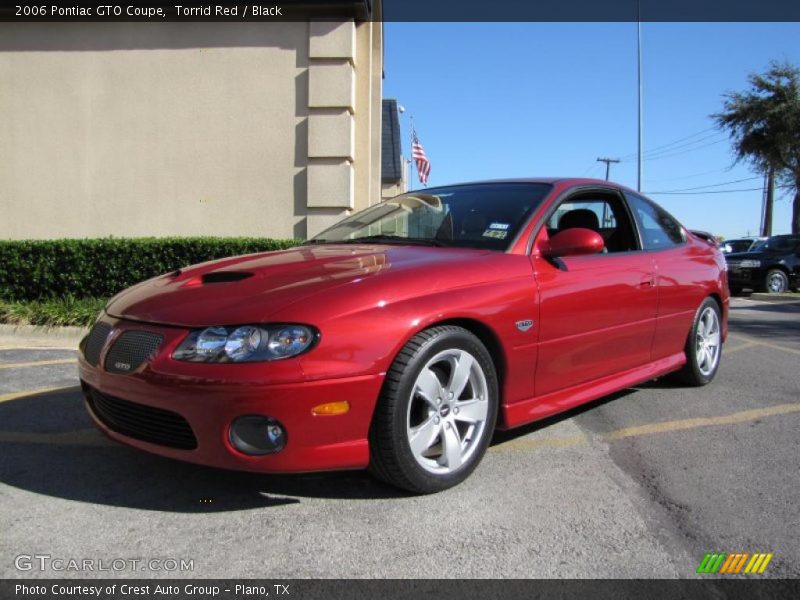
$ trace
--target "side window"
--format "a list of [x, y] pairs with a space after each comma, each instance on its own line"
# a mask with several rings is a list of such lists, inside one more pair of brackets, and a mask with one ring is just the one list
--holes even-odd
[[634, 226], [621, 198], [617, 194], [592, 192], [579, 194], [563, 201], [549, 217], [546, 224], [550, 236], [554, 235], [567, 229], [578, 227], [591, 229], [599, 233], [604, 240], [606, 253], [639, 250]]
[[674, 247], [685, 242], [683, 230], [679, 223], [670, 215], [662, 209], [644, 198], [626, 191], [625, 196], [638, 224], [643, 244], [646, 250], [654, 250]]

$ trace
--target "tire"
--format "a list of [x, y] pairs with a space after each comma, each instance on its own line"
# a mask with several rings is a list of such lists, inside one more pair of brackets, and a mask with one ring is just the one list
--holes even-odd
[[469, 331], [455, 326], [437, 326], [419, 333], [407, 343], [395, 359], [387, 374], [370, 429], [370, 471], [377, 478], [410, 492], [425, 494], [437, 492], [459, 484], [469, 476], [481, 460], [491, 439], [496, 421], [499, 394], [497, 376], [492, 359], [483, 343]]
[[685, 347], [687, 362], [681, 369], [675, 373], [675, 378], [682, 383], [692, 386], [705, 386], [713, 380], [719, 367], [722, 351], [721, 324], [720, 307], [713, 298], [706, 298], [697, 310]]
[[780, 269], [770, 269], [766, 275], [764, 285], [766, 292], [773, 293], [783, 293], [789, 291], [789, 280], [787, 274]]

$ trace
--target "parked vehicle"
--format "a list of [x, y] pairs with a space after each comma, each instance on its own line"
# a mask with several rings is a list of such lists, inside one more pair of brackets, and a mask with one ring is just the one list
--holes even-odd
[[80, 376], [90, 416], [110, 438], [159, 455], [218, 467], [265, 472], [288, 472], [368, 468], [379, 478], [415, 493], [431, 493], [462, 482], [479, 463], [496, 428], [511, 428], [542, 419], [616, 391], [670, 373], [689, 385], [705, 385], [715, 378], [727, 329], [728, 299], [724, 258], [715, 245], [695, 236], [649, 199], [610, 182], [581, 179], [534, 179], [463, 184], [410, 192], [351, 215], [299, 248], [224, 259], [180, 269], [139, 284], [112, 298], [81, 345]]
[[767, 237], [744, 237], [724, 241], [721, 245], [722, 252], [726, 254], [733, 253], [746, 252], [751, 250], [761, 242], [767, 240]]
[[797, 289], [800, 278], [800, 235], [777, 235], [758, 243], [748, 252], [733, 253], [725, 256], [728, 266], [729, 285], [731, 293], [739, 293], [745, 288], [775, 293], [779, 293]]

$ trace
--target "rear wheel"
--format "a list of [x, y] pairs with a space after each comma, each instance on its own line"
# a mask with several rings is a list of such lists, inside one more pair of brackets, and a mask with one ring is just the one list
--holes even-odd
[[398, 487], [417, 493], [432, 493], [454, 486], [467, 478], [481, 460], [494, 430], [498, 399], [498, 381], [491, 357], [479, 338], [463, 328], [452, 326], [440, 326], [422, 332], [409, 341], [397, 357], [388, 373], [370, 431], [371, 472], [379, 478]]
[[780, 269], [772, 269], [767, 272], [765, 279], [765, 287], [767, 292], [774, 293], [783, 293], [789, 290], [789, 282], [788, 277], [785, 272]]
[[711, 382], [714, 378], [718, 369], [721, 357], [722, 347], [720, 307], [713, 298], [706, 298], [697, 311], [692, 326], [685, 348], [687, 362], [681, 370], [676, 373], [677, 379], [685, 384], [695, 386], [702, 386]]

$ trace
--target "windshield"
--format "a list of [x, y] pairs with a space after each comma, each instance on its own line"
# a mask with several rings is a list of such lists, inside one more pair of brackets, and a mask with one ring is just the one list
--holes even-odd
[[463, 185], [414, 191], [390, 199], [350, 216], [316, 236], [308, 243], [356, 243], [419, 244], [466, 247], [504, 251], [551, 188], [548, 183], [490, 183]]
[[733, 253], [744, 252], [748, 250], [754, 242], [751, 240], [740, 239], [742, 240], [732, 240], [726, 241], [722, 247], [722, 251], [726, 253]]
[[751, 250], [781, 252], [792, 252], [800, 242], [800, 238], [789, 236], [773, 236], [753, 247]]

